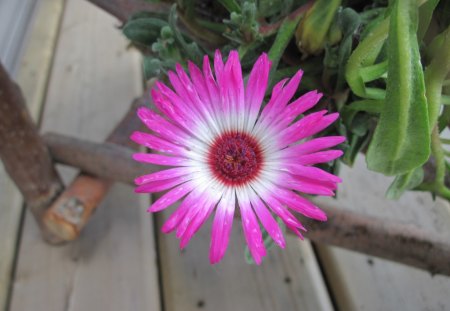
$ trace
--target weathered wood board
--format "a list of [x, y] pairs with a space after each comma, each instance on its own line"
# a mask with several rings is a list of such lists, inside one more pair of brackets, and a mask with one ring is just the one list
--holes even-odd
[[[177, 240], [174, 235], [159, 234], [159, 239], [164, 299], [166, 311], [179, 311], [208, 310], [221, 311], [244, 310], [248, 311], [259, 310], [273, 311], [284, 310], [333, 310], [323, 279], [310, 243], [306, 241], [302, 242], [292, 236], [287, 236], [287, 246], [284, 251], [276, 247], [271, 249], [261, 266], [249, 265], [244, 260], [244, 240], [240, 220], [235, 220], [229, 247], [223, 260], [218, 264], [213, 266], [209, 264], [208, 253], [210, 241], [210, 220], [195, 236], [185, 250], [180, 251]], [[159, 228], [168, 213], [164, 216], [158, 215]]]
[[[23, 44], [22, 59], [17, 67], [17, 71], [12, 73], [22, 90], [32, 117], [37, 121], [41, 110], [48, 77], [51, 64], [60, 21], [65, 0], [41, 0], [30, 23], [28, 38]], [[12, 273], [17, 241], [19, 233], [23, 201], [21, 195], [4, 170], [2, 163], [0, 162], [0, 284], [0, 311], [6, 307]], [[25, 6], [21, 12], [28, 12], [30, 6], [34, 7], [34, 1], [24, 1], [20, 4]], [[2, 6], [0, 15], [9, 14], [12, 19], [14, 14]], [[2, 19], [4, 23], [10, 19]], [[29, 23], [22, 21], [25, 25]], [[16, 23], [20, 20], [16, 18]], [[1, 4], [6, 5], [6, 2]]]
[[[384, 260], [332, 247], [320, 247], [320, 254], [324, 263], [325, 269], [339, 307], [343, 310], [450, 310], [450, 278], [442, 276], [432, 276], [428, 273], [420, 270]], [[341, 174], [344, 181], [340, 187], [338, 200], [329, 203], [340, 207], [366, 213], [370, 215], [392, 219], [407, 223], [418, 225], [428, 230], [436, 232], [450, 238], [450, 206], [448, 202], [440, 199], [433, 201], [430, 194], [424, 193], [411, 192], [404, 194], [399, 201], [389, 200], [383, 196], [392, 179], [367, 170], [362, 155], [356, 163], [353, 169], [343, 167]]]
[[[160, 310], [156, 258], [151, 217], [144, 212], [149, 200], [137, 197], [129, 186], [117, 185], [112, 190], [78, 240], [65, 246], [55, 247], [44, 244], [32, 217], [27, 213], [23, 230], [11, 303], [11, 310], [43, 310], [47, 311], [78, 310]], [[115, 27], [119, 24], [104, 12], [84, 1], [68, 1], [65, 10], [48, 91], [42, 126], [45, 131], [50, 130], [97, 141], [103, 140], [127, 110], [132, 99], [142, 92], [140, 61], [138, 54], [127, 50], [127, 42]], [[62, 173], [65, 180], [70, 180], [75, 174], [74, 170], [64, 169]]]

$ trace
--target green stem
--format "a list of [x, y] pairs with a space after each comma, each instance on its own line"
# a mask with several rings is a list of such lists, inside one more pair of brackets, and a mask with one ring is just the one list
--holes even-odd
[[443, 84], [447, 75], [450, 70], [450, 26], [446, 31], [439, 49], [435, 54], [429, 66], [425, 70], [424, 76], [426, 89], [426, 96], [428, 101], [429, 123], [431, 129], [437, 122], [441, 106], [441, 102], [445, 104], [445, 99], [442, 95], [442, 90]]
[[432, 154], [434, 155], [436, 163], [436, 172], [435, 183], [438, 185], [444, 185], [445, 175], [445, 155], [441, 144], [441, 140], [439, 136], [439, 132], [437, 127], [436, 126], [433, 130], [431, 138], [431, 144]]
[[433, 183], [425, 183], [420, 186], [418, 190], [425, 190], [433, 192], [438, 195], [450, 200], [450, 190], [445, 184], [446, 165], [445, 156], [445, 150], [443, 149], [439, 135], [438, 127], [435, 126], [432, 133], [431, 140], [431, 145], [432, 153], [435, 159], [436, 163], [436, 174], [435, 179]]

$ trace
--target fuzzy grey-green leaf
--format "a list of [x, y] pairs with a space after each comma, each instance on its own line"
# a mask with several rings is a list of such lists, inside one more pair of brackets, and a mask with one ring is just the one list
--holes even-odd
[[389, 175], [397, 175], [406, 173], [420, 166], [428, 160], [430, 153], [430, 131], [428, 121], [427, 103], [425, 93], [423, 70], [421, 64], [418, 44], [416, 35], [417, 27], [417, 6], [415, 1], [405, 0], [397, 0], [391, 13], [388, 41], [388, 74], [385, 103], [366, 158], [369, 169]]

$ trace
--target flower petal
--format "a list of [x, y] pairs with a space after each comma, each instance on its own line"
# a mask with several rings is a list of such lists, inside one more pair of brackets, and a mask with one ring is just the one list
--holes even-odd
[[322, 221], [326, 221], [327, 219], [326, 214], [316, 206], [310, 202], [306, 199], [300, 196], [289, 190], [278, 188], [276, 192], [274, 192], [274, 196], [279, 200], [290, 208], [297, 212], [302, 214], [310, 218]]
[[258, 117], [259, 112], [264, 98], [267, 87], [270, 70], [271, 66], [271, 62], [268, 57], [266, 53], [263, 53], [258, 59], [255, 63], [250, 73], [249, 78], [247, 84], [245, 88], [245, 102], [247, 106], [248, 119], [247, 124], [246, 131], [249, 132], [252, 130]]
[[277, 119], [281, 111], [284, 109], [295, 93], [297, 89], [303, 74], [303, 70], [299, 70], [290, 80], [286, 86], [282, 88], [282, 89], [278, 96], [275, 97], [273, 96], [262, 112], [260, 117], [263, 124], [268, 125], [272, 124], [273, 121]]
[[305, 155], [299, 156], [297, 159], [298, 163], [302, 165], [309, 165], [323, 163], [329, 162], [338, 158], [342, 156], [343, 155], [343, 151], [339, 150], [326, 150], [328, 151], [323, 151]]
[[243, 229], [245, 238], [251, 254], [255, 262], [258, 266], [262, 261], [262, 257], [266, 255], [266, 251], [264, 245], [260, 228], [255, 215], [251, 207], [249, 199], [247, 194], [244, 189], [237, 189], [236, 194], [241, 213]]
[[235, 195], [233, 190], [229, 190], [224, 192], [223, 196], [217, 207], [215, 216], [213, 221], [212, 228], [210, 250], [209, 255], [210, 263], [213, 264], [218, 263], [222, 259], [224, 255], [228, 245], [232, 227], [235, 208]]
[[283, 131], [280, 135], [282, 146], [286, 146], [305, 138], [313, 135], [321, 131], [333, 123], [338, 118], [339, 114], [335, 113], [324, 116], [327, 111], [323, 110], [318, 112], [312, 113], [298, 121]]
[[195, 184], [192, 182], [187, 182], [183, 184], [178, 186], [179, 187], [174, 188], [162, 196], [151, 205], [148, 209], [149, 212], [157, 212], [162, 210], [166, 208], [175, 202], [180, 199], [195, 188]]
[[133, 159], [137, 161], [147, 163], [159, 165], [172, 166], [189, 166], [189, 160], [185, 158], [177, 157], [172, 157], [158, 154], [140, 153], [137, 153], [133, 154]]
[[201, 207], [199, 212], [195, 216], [183, 234], [180, 241], [180, 248], [182, 249], [186, 247], [192, 237], [199, 229], [209, 217], [217, 203], [220, 198], [216, 193], [212, 198], [207, 200], [203, 206]]
[[276, 122], [275, 126], [278, 128], [283, 128], [289, 125], [296, 117], [305, 112], [316, 105], [322, 96], [322, 94], [316, 91], [312, 91], [305, 94], [287, 106], [279, 115]]
[[139, 107], [137, 113], [138, 116], [143, 123], [151, 130], [158, 134], [163, 138], [171, 141], [177, 144], [185, 146], [187, 145], [188, 138], [188, 134], [176, 126], [172, 124], [159, 115], [149, 109], [145, 107]]
[[139, 144], [151, 149], [170, 154], [181, 156], [187, 155], [187, 150], [184, 148], [176, 145], [163, 139], [150, 134], [136, 131], [130, 136], [130, 139]]
[[305, 166], [293, 163], [288, 163], [280, 170], [286, 171], [292, 174], [292, 175], [296, 175], [306, 177], [315, 180], [326, 181], [330, 182], [339, 183], [343, 181], [339, 177], [318, 168]]
[[175, 168], [164, 170], [149, 174], [140, 176], [135, 179], [135, 183], [136, 185], [140, 185], [148, 183], [154, 181], [169, 179], [171, 179], [190, 174], [196, 171], [196, 170], [190, 167], [178, 167], [176, 168]]
[[273, 240], [277, 244], [282, 248], [285, 248], [285, 240], [282, 231], [277, 222], [273, 217], [257, 194], [253, 192], [253, 194], [251, 197], [251, 203], [258, 217], [265, 229]]
[[297, 157], [301, 155], [314, 153], [321, 150], [333, 147], [345, 141], [347, 139], [343, 136], [329, 136], [323, 137], [313, 139], [303, 143], [297, 145], [291, 146], [284, 150], [283, 151], [287, 156], [292, 157]]

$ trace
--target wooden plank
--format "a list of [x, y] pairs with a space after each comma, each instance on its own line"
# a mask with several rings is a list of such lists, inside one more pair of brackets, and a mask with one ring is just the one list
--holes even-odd
[[[36, 9], [29, 33], [28, 39], [24, 44], [24, 50], [22, 54], [23, 59], [21, 62], [15, 75], [25, 97], [32, 117], [37, 120], [39, 116], [43, 101], [43, 97], [46, 87], [46, 83], [50, 68], [60, 20], [61, 19], [64, 0], [42, 0]], [[18, 236], [23, 202], [21, 195], [4, 170], [3, 166], [0, 162], [0, 237], [0, 248], [2, 251], [0, 258], [0, 310], [6, 308]], [[9, 12], [5, 10], [0, 10], [4, 15]], [[15, 16], [10, 11], [9, 16]]]
[[[10, 310], [46, 310], [160, 310], [152, 224], [151, 218], [144, 212], [149, 201], [135, 195], [130, 187], [119, 185], [114, 187], [78, 241], [59, 247], [49, 246], [42, 241], [33, 219], [27, 214], [24, 226]], [[115, 27], [118, 23], [105, 13], [84, 1], [67, 1], [48, 92], [43, 120], [43, 130], [52, 130], [102, 142], [128, 108], [131, 100], [142, 92], [140, 61], [138, 54], [127, 50], [127, 42]], [[64, 169], [62, 173], [66, 181], [75, 176], [74, 170]]]
[[[247, 265], [244, 259], [244, 239], [241, 227], [240, 221], [235, 221], [229, 247], [224, 258], [218, 265], [210, 266], [208, 256], [211, 220], [196, 235], [184, 251], [179, 251], [178, 242], [174, 235], [159, 234], [161, 265], [165, 306], [167, 311], [213, 310], [217, 311], [228, 310], [265, 310], [269, 311], [286, 310], [333, 310], [332, 306], [315, 257], [309, 242], [302, 242], [292, 236], [287, 236], [287, 248], [283, 250], [274, 247], [264, 260], [261, 266]], [[159, 218], [159, 228], [162, 223], [162, 218], [167, 218], [168, 214]]]
[[[332, 247], [321, 246], [320, 255], [324, 263], [324, 267], [339, 307], [343, 310], [450, 310], [450, 278], [442, 276], [432, 276], [426, 272], [384, 260]], [[361, 211], [374, 216], [396, 219], [405, 223], [415, 224], [448, 237], [450, 233], [450, 203], [440, 199], [433, 201], [430, 194], [413, 192], [406, 193], [399, 201], [385, 199], [384, 194], [392, 179], [366, 170], [364, 158], [360, 157], [353, 169], [343, 168], [341, 174], [344, 181], [339, 190], [339, 200], [330, 203], [340, 207]]]

